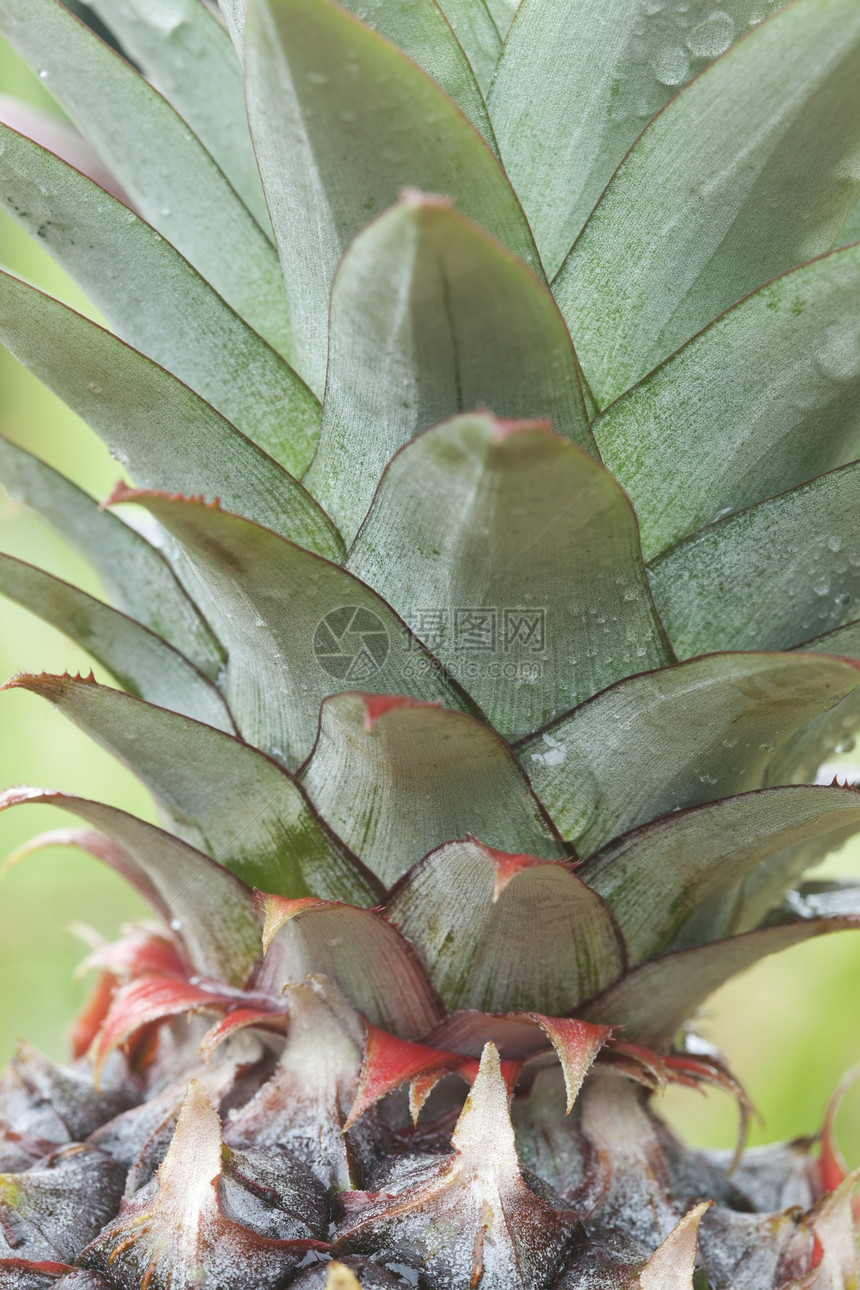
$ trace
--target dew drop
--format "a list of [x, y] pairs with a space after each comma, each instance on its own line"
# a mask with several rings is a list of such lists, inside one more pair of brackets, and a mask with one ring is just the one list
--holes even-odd
[[839, 535], [828, 536], [827, 543], [828, 548], [835, 553], [841, 549], [842, 545], [842, 539]]
[[706, 59], [715, 58], [729, 47], [734, 36], [734, 23], [729, 14], [721, 10], [714, 10], [706, 19], [691, 30], [686, 39], [686, 45], [695, 57]]
[[686, 79], [689, 73], [689, 60], [686, 52], [679, 46], [670, 46], [663, 49], [658, 55], [654, 62], [654, 70], [658, 82], [667, 86], [681, 85]]
[[820, 596], [824, 596], [828, 594], [830, 590], [830, 579], [826, 576], [821, 576], [812, 584], [814, 593]]
[[834, 752], [838, 754], [844, 754], [852, 752], [856, 746], [856, 740], [852, 736], [839, 742], [834, 748]]

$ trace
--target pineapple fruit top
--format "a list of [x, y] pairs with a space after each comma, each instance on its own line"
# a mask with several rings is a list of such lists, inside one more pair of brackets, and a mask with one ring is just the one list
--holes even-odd
[[[90, 0], [115, 49], [55, 0], [0, 0], [0, 26], [81, 130], [0, 124], [0, 202], [84, 287], [109, 330], [0, 272], [0, 340], [94, 428], [129, 474], [105, 507], [16, 444], [0, 440], [0, 479], [93, 561], [109, 605], [21, 561], [0, 555], [0, 589], [81, 642], [120, 688], [82, 677], [24, 674], [8, 682], [46, 698], [133, 769], [156, 797], [163, 828], [57, 791], [10, 789], [1, 804], [50, 803], [83, 821], [64, 836], [126, 875], [161, 920], [91, 954], [100, 982], [74, 1033], [78, 1066], [64, 1073], [23, 1048], [0, 1083], [0, 1285], [135, 1290], [421, 1285], [429, 1290], [602, 1287], [845, 1290], [855, 1285], [850, 1187], [827, 1125], [818, 1158], [805, 1149], [730, 1170], [682, 1150], [648, 1109], [646, 1093], [668, 1082], [738, 1085], [687, 1024], [711, 990], [764, 955], [860, 922], [858, 884], [805, 881], [803, 873], [860, 826], [857, 792], [814, 782], [820, 763], [860, 725], [860, 247], [860, 8], [856, 0], [655, 4], [618, 0], [221, 0]], [[113, 508], [130, 503], [146, 523], [132, 529]], [[55, 1123], [38, 1120], [38, 1101], [60, 1100]]]

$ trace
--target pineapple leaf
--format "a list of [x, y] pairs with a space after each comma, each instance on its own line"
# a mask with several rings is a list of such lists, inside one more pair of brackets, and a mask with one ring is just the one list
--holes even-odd
[[18, 675], [10, 684], [46, 698], [97, 742], [124, 761], [158, 798], [178, 835], [235, 873], [250, 886], [289, 897], [312, 895], [370, 905], [378, 902], [384, 890], [321, 821], [303, 790], [287, 771], [250, 746], [215, 729], [80, 677]]
[[851, 789], [806, 785], [760, 790], [689, 808], [648, 823], [615, 840], [587, 861], [580, 872], [583, 880], [606, 899], [620, 927], [632, 964], [668, 949], [682, 928], [704, 902], [731, 887], [789, 847], [837, 831], [843, 832], [860, 830], [860, 794]]
[[222, 19], [241, 62], [243, 56], [243, 48], [246, 0], [218, 0], [218, 6]]
[[261, 950], [260, 926], [250, 889], [210, 858], [171, 835], [116, 808], [50, 790], [22, 789], [8, 791], [0, 797], [0, 810], [27, 804], [49, 805], [77, 815], [120, 846], [154, 886], [160, 898], [173, 913], [172, 927], [186, 947], [198, 971], [239, 987], [245, 982]]
[[329, 289], [336, 266], [349, 240], [373, 217], [391, 205], [404, 185], [451, 196], [463, 210], [540, 273], [531, 233], [506, 178], [491, 150], [438, 85], [387, 41], [328, 0], [251, 0], [245, 37], [249, 118], [281, 260], [300, 372], [317, 393], [325, 382]]
[[343, 904], [309, 899], [292, 901], [265, 895], [263, 907], [265, 915], [264, 944], [266, 956], [254, 984], [268, 991], [303, 982], [310, 973], [329, 977], [338, 984], [354, 1005], [370, 1022], [405, 1038], [416, 1039], [431, 1030], [443, 1016], [439, 1001], [412, 947], [396, 928], [376, 912]]
[[118, 493], [117, 500], [133, 500], [145, 506], [186, 550], [220, 614], [219, 633], [229, 654], [223, 685], [242, 737], [293, 768], [309, 755], [315, 739], [320, 702], [336, 687], [357, 679], [376, 692], [389, 693], [403, 689], [404, 674], [415, 697], [469, 709], [466, 699], [380, 596], [349, 573], [257, 525], [201, 502], [157, 493]]
[[611, 475], [578, 447], [551, 432], [546, 423], [500, 422], [487, 413], [453, 419], [422, 434], [398, 452], [385, 472], [373, 506], [349, 556], [347, 567], [379, 590], [447, 664], [505, 737], [521, 737], [633, 670], [660, 666], [672, 659], [648, 590], [633, 509]]
[[42, 148], [5, 127], [0, 127], [0, 203], [15, 220], [40, 242], [71, 275], [124, 340], [173, 373], [296, 477], [302, 474], [312, 455], [319, 429], [320, 409], [316, 399], [286, 363], [241, 319], [172, 246], [120, 202]]
[[854, 205], [845, 222], [835, 243], [835, 247], [842, 247], [856, 243], [860, 240], [860, 199]]
[[853, 463], [824, 474], [798, 487], [720, 520], [677, 544], [648, 567], [653, 595], [676, 651], [681, 658], [715, 651], [745, 648], [788, 649], [819, 633], [842, 626], [860, 613], [860, 535], [856, 522], [860, 497], [860, 463]]
[[860, 67], [860, 12], [852, 0], [793, 0], [763, 22], [683, 89], [643, 132], [612, 179], [556, 279], [555, 289], [593, 392], [601, 407], [616, 398], [731, 304], [778, 273], [830, 249], [860, 189], [851, 164], [860, 142], [860, 100], [855, 90]]
[[816, 936], [860, 928], [860, 916], [840, 916], [829, 918], [799, 919], [656, 958], [642, 964], [582, 1010], [582, 1015], [591, 1020], [624, 1027], [625, 1038], [648, 1044], [670, 1044], [676, 1031], [704, 1000], [725, 982], [769, 954], [779, 952]]
[[588, 855], [622, 832], [677, 809], [762, 787], [777, 748], [798, 729], [835, 706], [860, 684], [860, 668], [845, 660], [800, 653], [785, 654], [743, 653], [714, 655], [623, 680], [518, 745], [517, 752], [538, 795], [562, 833]]
[[[829, 712], [822, 715], [799, 730], [781, 747], [768, 772], [769, 781], [773, 783], [798, 783], [812, 780], [828, 757], [836, 751], [847, 752], [854, 748], [856, 736], [860, 733], [860, 692], [855, 691]], [[814, 638], [796, 647], [797, 651], [838, 656], [860, 661], [860, 619], [843, 627]]]
[[175, 710], [222, 730], [233, 731], [233, 723], [223, 699], [213, 684], [185, 657], [152, 631], [131, 618], [48, 573], [6, 554], [0, 554], [0, 592], [40, 617], [74, 640], [100, 663], [128, 690], [150, 701]]
[[328, 368], [323, 424], [317, 453], [304, 482], [321, 501], [348, 541], [353, 537], [369, 507], [383, 470], [394, 452], [419, 432], [455, 414], [490, 405], [500, 417], [551, 417], [556, 430], [596, 457], [597, 452], [584, 407], [574, 353], [566, 327], [549, 290], [518, 259], [441, 199], [408, 192], [395, 207], [362, 231], [349, 247], [335, 277], [331, 301]]
[[98, 505], [96, 501], [62, 475], [19, 446], [0, 436], [0, 480], [9, 495], [33, 508], [93, 565], [114, 604], [181, 652], [206, 675], [213, 679], [223, 660], [223, 652], [162, 554], [134, 530]]
[[519, 848], [545, 858], [559, 858], [565, 850], [531, 791], [526, 778], [507, 745], [488, 726], [458, 712], [405, 700], [377, 715], [372, 695], [340, 694], [323, 701], [317, 743], [301, 774], [302, 783], [325, 820], [388, 887], [433, 848], [472, 829], [491, 845]]
[[711, 0], [693, 0], [684, 7], [650, 4], [645, 8], [636, 0], [530, 0], [522, 8], [506, 42], [488, 100], [507, 171], [529, 217], [548, 277], [553, 278], [614, 171], [647, 122], [689, 80], [780, 1], [726, 0], [716, 10]]
[[496, 142], [482, 93], [469, 60], [436, 0], [411, 0], [404, 4], [402, 0], [341, 0], [343, 8], [398, 48], [433, 79], [496, 152]]
[[852, 247], [818, 259], [776, 279], [728, 311], [608, 409], [593, 425], [605, 461], [630, 496], [641, 526], [644, 557], [649, 559], [726, 511], [750, 505], [854, 459], [860, 447], [860, 363], [857, 358], [857, 303], [860, 286], [860, 247]]
[[338, 559], [343, 546], [329, 519], [298, 482], [197, 395], [161, 367], [72, 310], [8, 274], [0, 273], [0, 341], [95, 430], [141, 486], [204, 492], [307, 545]]
[[[465, 51], [483, 96], [487, 97], [502, 47], [503, 36], [494, 18], [488, 0], [438, 0], [439, 8], [444, 12], [460, 44]], [[509, 25], [512, 16], [512, 12], [507, 19]]]
[[529, 1009], [560, 1017], [622, 975], [625, 962], [621, 937], [605, 902], [570, 870], [568, 863], [497, 851], [470, 837], [445, 844], [415, 865], [391, 893], [385, 912], [417, 950], [448, 1011], [464, 1008], [492, 1012]]
[[150, 82], [189, 125], [264, 230], [270, 235], [270, 224], [246, 120], [241, 67], [225, 29], [202, 0], [161, 0], [157, 5], [148, 0], [87, 0], [88, 5], [113, 33]]
[[21, 99], [0, 93], [0, 123], [33, 141], [85, 175], [121, 201], [126, 201], [126, 196], [116, 180], [102, 163], [96, 151], [71, 124], [64, 121], [53, 112], [37, 108]]
[[279, 276], [277, 258], [272, 245], [205, 149], [178, 114], [138, 73], [56, 0], [1, 0], [0, 29], [100, 153], [142, 215], [184, 255], [213, 287], [274, 347], [290, 357], [290, 324]]

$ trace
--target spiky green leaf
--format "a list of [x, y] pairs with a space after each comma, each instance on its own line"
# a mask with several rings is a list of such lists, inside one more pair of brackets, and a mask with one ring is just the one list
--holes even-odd
[[684, 6], [650, 4], [645, 7], [634, 0], [531, 0], [521, 10], [506, 42], [488, 101], [505, 165], [527, 213], [548, 275], [554, 277], [609, 179], [645, 125], [679, 89], [780, 1], [728, 0], [715, 9], [712, 0], [695, 0]]
[[447, 665], [506, 737], [524, 736], [629, 672], [659, 666], [671, 658], [650, 597], [639, 550], [638, 531], [631, 506], [611, 476], [588, 455], [541, 424], [498, 422], [489, 413], [453, 419], [420, 435], [397, 454], [384, 474], [375, 503], [348, 558], [348, 567], [378, 589]]
[[860, 668], [840, 659], [804, 654], [735, 653], [710, 656], [623, 680], [516, 747], [536, 792], [564, 836], [588, 854], [635, 825], [689, 806], [762, 787], [778, 747], [808, 722], [834, 707], [860, 684]]
[[857, 301], [860, 290], [860, 246], [823, 257], [780, 277], [736, 305], [596, 419], [593, 427], [604, 459], [633, 502], [642, 531], [643, 552], [649, 560], [681, 538], [729, 511], [750, 505], [854, 459], [860, 448], [860, 360]]
[[860, 189], [853, 161], [860, 143], [860, 101], [855, 90], [860, 68], [860, 12], [851, 0], [791, 0], [684, 88], [643, 132], [610, 183], [556, 279], [555, 289], [594, 395], [601, 406], [613, 400], [732, 303], [777, 274], [830, 248]]
[[279, 277], [277, 258], [271, 244], [214, 161], [182, 119], [136, 71], [55, 0], [1, 0], [0, 29], [93, 144], [143, 216], [168, 239], [245, 319], [279, 351], [290, 354], [290, 325]]
[[11, 684], [46, 698], [99, 744], [124, 761], [155, 794], [178, 835], [235, 873], [249, 886], [290, 897], [313, 895], [371, 905], [377, 903], [383, 890], [321, 821], [301, 787], [289, 773], [248, 744], [173, 712], [79, 677], [18, 675]]
[[102, 437], [113, 454], [142, 486], [203, 493], [312, 548], [338, 558], [343, 546], [330, 521], [301, 485], [196, 394], [161, 367], [72, 310], [8, 274], [0, 273], [0, 341]]
[[180, 936], [198, 970], [235, 986], [243, 985], [261, 949], [261, 930], [251, 892], [243, 883], [204, 854], [159, 829], [111, 806], [50, 790], [22, 789], [9, 791], [0, 797], [0, 809], [27, 804], [50, 805], [79, 816], [120, 846], [154, 886], [160, 898], [173, 914], [172, 929]]
[[181, 654], [143, 625], [48, 573], [8, 555], [0, 554], [0, 592], [36, 614], [74, 640], [108, 670], [122, 685], [133, 693], [222, 730], [232, 731], [233, 724], [226, 706], [217, 689]]
[[321, 412], [316, 399], [280, 356], [243, 321], [173, 247], [129, 209], [79, 173], [16, 132], [0, 126], [0, 203], [15, 220], [42, 243], [82, 288], [123, 339], [175, 374], [294, 475], [301, 475], [314, 452]]
[[[484, 96], [488, 95], [501, 50], [505, 32], [497, 23], [492, 12], [493, 6], [486, 0], [439, 0], [439, 7], [445, 14], [460, 44], [465, 51]], [[508, 4], [507, 25], [511, 22], [513, 6]], [[506, 0], [496, 0], [496, 7], [502, 9], [506, 4]]]
[[383, 470], [395, 451], [420, 431], [458, 413], [490, 405], [499, 417], [549, 417], [557, 431], [596, 457], [597, 452], [585, 412], [572, 344], [551, 293], [518, 259], [442, 200], [415, 194], [406, 194], [396, 206], [360, 233], [346, 253], [333, 283], [329, 338], [329, 361], [322, 431], [317, 452], [305, 481], [349, 540], [354, 535], [368, 509]]
[[322, 706], [318, 740], [300, 778], [324, 819], [388, 887], [424, 855], [443, 842], [473, 832], [492, 846], [521, 849], [546, 858], [566, 854], [507, 745], [488, 727], [463, 714], [406, 700], [374, 703], [372, 695], [344, 694], [327, 698]]
[[679, 658], [716, 651], [744, 648], [788, 649], [816, 635], [841, 626], [860, 612], [860, 535], [856, 522], [860, 497], [860, 462], [839, 468], [798, 487], [724, 518], [677, 544], [649, 566], [649, 579], [656, 603]]
[[563, 863], [496, 851], [471, 838], [447, 843], [427, 856], [408, 872], [392, 894], [385, 911], [418, 952], [448, 1011], [469, 1008], [494, 1013], [528, 1007], [554, 1016], [565, 1015], [620, 975], [624, 965], [623, 947], [611, 914], [602, 899]]
[[266, 232], [271, 230], [253, 150], [247, 128], [241, 67], [226, 31], [202, 0], [161, 0], [157, 5], [148, 0], [88, 0], [89, 6], [100, 17], [149, 80], [187, 122]]
[[197, 501], [142, 492], [122, 499], [140, 502], [165, 526], [190, 556], [197, 572], [220, 612], [219, 633], [229, 653], [222, 685], [243, 738], [294, 768], [303, 761], [314, 745], [320, 702], [333, 691], [359, 683], [376, 693], [409, 692], [421, 699], [444, 702], [458, 709], [466, 705], [455, 687], [378, 594], [344, 570], [250, 522]]
[[259, 974], [259, 983], [270, 990], [281, 989], [288, 984], [301, 984], [309, 974], [322, 974], [338, 983], [352, 1003], [372, 1023], [407, 1038], [417, 1038], [427, 1033], [441, 1019], [442, 1010], [431, 983], [409, 943], [394, 926], [376, 912], [343, 904], [311, 900], [283, 901], [273, 897], [266, 900], [264, 939], [267, 954]]
[[223, 659], [223, 651], [163, 556], [138, 533], [98, 505], [96, 501], [61, 474], [14, 443], [0, 436], [0, 482], [11, 496], [33, 508], [93, 565], [114, 605], [171, 644], [210, 677], [214, 677]]
[[591, 857], [581, 869], [582, 879], [605, 898], [618, 921], [632, 964], [668, 949], [680, 931], [704, 902], [733, 886], [788, 847], [839, 830], [860, 829], [860, 795], [852, 789], [816, 787], [811, 785], [767, 789], [735, 796], [674, 813], [630, 831]]
[[625, 1027], [625, 1037], [647, 1044], [671, 1043], [675, 1032], [705, 999], [727, 980], [750, 967], [762, 958], [823, 934], [860, 928], [860, 917], [843, 916], [794, 921], [652, 959], [640, 966], [581, 1011], [589, 1019]]
[[495, 151], [496, 142], [482, 93], [462, 41], [458, 40], [436, 0], [360, 0], [343, 0], [342, 7], [401, 50], [438, 84]]
[[251, 0], [245, 36], [249, 118], [282, 264], [299, 369], [314, 390], [321, 390], [325, 375], [329, 289], [336, 265], [348, 242], [368, 220], [392, 204], [404, 185], [445, 194], [515, 253], [539, 269], [531, 235], [515, 197], [492, 151], [442, 90], [426, 74], [389, 43], [329, 0]]

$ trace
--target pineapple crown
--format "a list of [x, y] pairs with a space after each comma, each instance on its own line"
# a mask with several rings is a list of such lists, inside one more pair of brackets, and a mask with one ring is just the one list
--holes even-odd
[[[454, 1153], [423, 1178], [422, 1202], [444, 1217], [493, 1157], [493, 1186], [542, 1238], [507, 1251], [499, 1233], [459, 1254], [495, 1284], [543, 1284], [575, 1235], [573, 1218], [521, 1182], [507, 1106], [513, 1091], [540, 1087], [557, 1060], [569, 1112], [589, 1070], [651, 1089], [670, 1081], [738, 1087], [723, 1062], [682, 1030], [709, 992], [766, 954], [860, 922], [858, 884], [802, 882], [804, 871], [860, 827], [860, 796], [850, 787], [812, 782], [822, 762], [860, 723], [860, 579], [856, 218], [860, 13], [854, 0], [643, 10], [599, 2], [439, 0], [248, 0], [170, 0], [170, 30], [144, 0], [91, 0], [120, 53], [55, 0], [0, 0], [0, 24], [88, 141], [30, 119], [0, 126], [0, 202], [83, 285], [109, 331], [8, 273], [0, 273], [0, 340], [94, 428], [132, 477], [103, 506], [17, 444], [0, 440], [0, 478], [82, 550], [104, 581], [108, 605], [13, 557], [0, 555], [0, 589], [78, 640], [122, 688], [80, 676], [21, 675], [6, 683], [41, 695], [132, 768], [157, 799], [162, 829], [102, 804], [47, 790], [9, 790], [0, 805], [56, 805], [84, 822], [33, 842], [74, 843], [124, 874], [162, 920], [90, 955], [100, 982], [74, 1038], [104, 1075], [121, 1046], [141, 1073], [151, 1066], [172, 1017], [209, 1014], [201, 1048], [209, 1058], [258, 1035], [286, 1041], [282, 1077], [292, 1089], [302, 1065], [332, 1066], [332, 1136], [316, 1176], [346, 1188], [360, 1175], [356, 1134], [384, 1097], [408, 1082], [413, 1117], [462, 1078], [474, 1084], [453, 1130]], [[129, 1231], [181, 1224], [183, 1140], [221, 1169], [222, 1133], [205, 1089], [192, 1085], [156, 1180], [87, 1266], [135, 1287], [150, 1276]], [[343, 1248], [405, 1247], [382, 1200], [347, 1192]], [[694, 1208], [640, 1284], [660, 1286], [670, 1265], [689, 1279], [701, 1207]], [[207, 1192], [197, 1215], [215, 1250], [240, 1240]], [[253, 1246], [266, 1286], [285, 1275], [284, 1251]], [[313, 1224], [289, 1237], [291, 1268], [326, 1235]], [[253, 1102], [225, 1136], [241, 1152], [241, 1123], [265, 1118]], [[829, 1144], [822, 1157], [829, 1192], [843, 1176]], [[147, 526], [132, 528], [114, 510], [133, 503]]]

